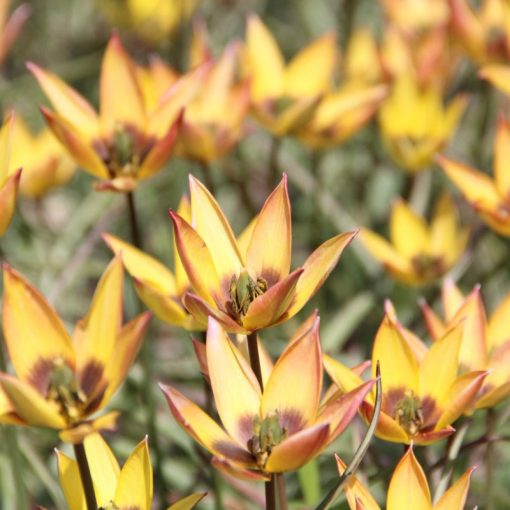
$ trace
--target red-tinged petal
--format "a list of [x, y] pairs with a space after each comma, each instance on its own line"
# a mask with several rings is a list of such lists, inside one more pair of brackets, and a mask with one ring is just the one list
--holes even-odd
[[66, 430], [62, 430], [59, 434], [60, 439], [64, 442], [74, 444], [83, 442], [89, 435], [101, 432], [113, 432], [117, 430], [117, 423], [120, 413], [116, 411], [112, 411], [94, 420], [82, 422], [75, 426]]
[[169, 507], [167, 510], [190, 510], [196, 506], [206, 495], [208, 493], [195, 493], [180, 499]]
[[423, 470], [415, 458], [412, 448], [409, 448], [399, 463], [394, 472], [388, 489], [387, 502], [387, 508], [397, 510], [432, 510], [432, 504], [430, 492], [426, 478]]
[[136, 176], [140, 179], [144, 179], [151, 176], [163, 167], [170, 158], [174, 149], [178, 133], [182, 126], [183, 112], [182, 112], [171, 125], [165, 135], [154, 144], [150, 151], [144, 159]]
[[446, 322], [451, 322], [464, 302], [466, 298], [454, 282], [452, 278], [447, 277], [444, 282], [441, 291], [441, 296]]
[[249, 481], [268, 481], [269, 477], [262, 472], [253, 470], [242, 466], [237, 465], [233, 462], [231, 462], [223, 458], [213, 457], [211, 461], [212, 465], [217, 469], [222, 472], [230, 476], [244, 480]]
[[464, 413], [469, 410], [476, 400], [476, 397], [481, 387], [488, 372], [484, 371], [477, 371], [475, 372], [470, 372], [459, 377], [453, 384], [442, 402], [438, 402], [439, 408], [443, 411], [435, 427], [436, 431], [451, 424]]
[[50, 111], [42, 106], [41, 111], [49, 127], [57, 138], [65, 147], [78, 165], [88, 172], [97, 177], [105, 179], [109, 177], [108, 169], [87, 139], [82, 134], [77, 128], [61, 115]]
[[217, 301], [221, 299], [221, 289], [220, 280], [217, 272], [209, 249], [200, 235], [180, 216], [172, 211], [169, 212], [170, 216], [173, 222], [174, 230], [174, 237], [179, 255], [193, 289], [201, 298], [209, 304], [214, 306]]
[[62, 429], [66, 427], [66, 422], [60, 414], [56, 403], [46, 401], [41, 394], [37, 391], [29, 384], [5, 373], [0, 373], [0, 384], [13, 406], [18, 416], [29, 425], [47, 427], [57, 429]]
[[508, 327], [508, 318], [510, 315], [510, 294], [508, 294], [504, 300], [498, 305], [491, 315], [488, 324], [487, 335], [488, 351], [490, 352], [494, 349], [500, 347], [510, 339], [510, 330]]
[[135, 190], [138, 185], [137, 179], [131, 176], [120, 176], [112, 179], [104, 180], [99, 182], [95, 182], [93, 186], [96, 191], [102, 192], [109, 191], [119, 193], [124, 193], [129, 192]]
[[21, 173], [21, 168], [11, 175], [2, 183], [0, 183], [0, 237], [4, 234], [11, 222], [15, 209]]
[[261, 404], [261, 416], [263, 417], [278, 413], [280, 417], [280, 421], [290, 434], [306, 427], [315, 421], [319, 406], [319, 402], [322, 386], [322, 364], [319, 331], [319, 319], [317, 318], [312, 329], [285, 349], [276, 363], [263, 392]]
[[472, 467], [465, 472], [448, 490], [433, 507], [433, 510], [462, 510], [464, 509], [469, 489], [471, 475], [476, 468], [477, 467]]
[[334, 441], [346, 428], [350, 423], [358, 411], [363, 401], [374, 385], [375, 381], [371, 380], [363, 384], [359, 387], [335, 399], [331, 399], [321, 412], [316, 421], [316, 424], [323, 423], [329, 423], [330, 429], [328, 443]]
[[273, 447], [265, 466], [265, 471], [276, 473], [288, 471], [293, 471], [301, 467], [314, 457], [327, 445], [329, 434], [329, 425], [325, 424], [322, 424], [307, 428], [290, 436], [277, 445]]
[[435, 430], [427, 432], [420, 432], [416, 435], [411, 438], [413, 443], [419, 445], [427, 445], [432, 444], [448, 437], [454, 433], [455, 429], [451, 426], [447, 426], [439, 430]]
[[245, 446], [252, 437], [254, 428], [254, 419], [259, 417], [261, 405], [261, 390], [256, 378], [248, 363], [228, 337], [218, 322], [210, 317], [207, 332], [206, 347], [208, 370], [215, 402], [221, 420], [228, 433], [237, 440], [239, 444]]
[[186, 293], [183, 299], [183, 304], [203, 330], [207, 328], [208, 317], [212, 317], [222, 324], [222, 326], [227, 332], [245, 334], [247, 331], [226, 314], [218, 309], [212, 307], [200, 297], [190, 293]]
[[297, 283], [303, 272], [303, 269], [297, 269], [285, 278], [274, 285], [263, 294], [257, 297], [250, 305], [246, 314], [242, 320], [243, 326], [247, 331], [254, 331], [268, 327], [276, 323], [289, 319], [287, 312], [295, 296], [295, 291]]
[[199, 364], [201, 374], [207, 381], [210, 385], [209, 371], [207, 362], [206, 345], [202, 342], [193, 338], [192, 339], [192, 343], [197, 360]]
[[[174, 268], [177, 292], [178, 295], [182, 296], [188, 289], [189, 291], [190, 283], [188, 277], [184, 268], [178, 252], [175, 239], [174, 238], [173, 242]], [[183, 195], [178, 205], [177, 214], [183, 219], [189, 223], [191, 222], [191, 205], [187, 196]]]
[[327, 354], [323, 354], [323, 364], [328, 374], [338, 389], [339, 388], [344, 394], [362, 385], [364, 381], [361, 378], [361, 374], [356, 373], [354, 370], [344, 365]]
[[[380, 510], [380, 508], [366, 487], [353, 475], [347, 478], [343, 487], [347, 501], [351, 510]], [[337, 463], [337, 467], [340, 477], [344, 474], [347, 465], [335, 454], [335, 458]]]
[[433, 341], [437, 340], [443, 336], [446, 331], [446, 325], [426, 302], [422, 301], [420, 304], [421, 311], [424, 319], [427, 330], [430, 336]]
[[137, 78], [135, 65], [123, 47], [117, 34], [113, 34], [107, 46], [102, 62], [100, 80], [100, 108], [101, 126], [104, 134], [112, 133], [118, 123], [141, 128], [145, 128], [145, 110], [142, 92]]
[[191, 437], [197, 441], [214, 455], [218, 457], [227, 459], [244, 467], [255, 467], [254, 460], [247, 450], [240, 448], [238, 444], [213, 420], [195, 404], [179, 392], [170, 386], [160, 385], [172, 413], [179, 424]]
[[228, 278], [228, 285], [233, 275], [238, 275], [244, 265], [232, 230], [219, 205], [213, 196], [200, 181], [190, 175], [189, 182], [191, 199], [192, 221], [193, 227], [203, 240], [208, 248], [218, 275], [220, 279]]
[[[375, 433], [377, 437], [386, 441], [394, 442], [404, 444], [410, 444], [411, 439], [402, 427], [390, 416], [383, 411], [381, 411], [377, 425], [376, 431]], [[365, 401], [360, 405], [360, 413], [364, 420], [369, 424], [373, 416], [374, 405]]]
[[248, 247], [246, 265], [249, 272], [254, 278], [264, 277], [270, 287], [288, 275], [290, 270], [292, 241], [291, 208], [287, 186], [287, 176], [284, 174], [281, 182], [267, 199], [256, 220]]
[[37, 80], [42, 89], [61, 118], [66, 120], [70, 124], [77, 126], [80, 131], [88, 141], [97, 136], [99, 131], [98, 118], [95, 111], [85, 98], [68, 85], [56, 75], [39, 67], [33, 63], [29, 62], [27, 66]]
[[510, 395], [510, 381], [509, 381], [496, 388], [490, 389], [479, 398], [476, 402], [475, 408], [478, 409], [486, 408], [495, 406]]
[[4, 335], [11, 360], [18, 377], [34, 386], [42, 395], [46, 392], [48, 382], [54, 361], [62, 361], [73, 370], [75, 366], [75, 356], [71, 340], [62, 322], [54, 310], [37, 290], [33, 287], [17, 272], [8, 266], [4, 264], [4, 286], [3, 319]]

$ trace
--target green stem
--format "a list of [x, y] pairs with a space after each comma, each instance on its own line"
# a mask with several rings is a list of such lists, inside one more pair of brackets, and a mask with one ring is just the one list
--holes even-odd
[[286, 493], [285, 481], [283, 473], [278, 473], [273, 476], [276, 478], [276, 482], [278, 495], [279, 510], [288, 510], [288, 507]]
[[87, 460], [86, 453], [83, 443], [77, 443], [73, 445], [76, 459], [78, 466], [84, 494], [87, 506], [87, 510], [98, 510], [98, 508], [91, 475], [89, 465]]
[[[485, 457], [486, 481], [485, 488], [487, 500], [486, 501], [486, 510], [495, 510], [495, 442], [488, 442], [486, 446]], [[486, 436], [491, 438], [494, 434], [496, 429], [497, 419], [497, 412], [492, 408], [488, 408], [486, 416]]]
[[427, 169], [413, 175], [408, 198], [408, 202], [415, 212], [423, 216], [425, 215], [431, 191], [432, 181], [432, 170]]
[[266, 506], [266, 510], [276, 510], [276, 491], [275, 474], [272, 474], [270, 480], [267, 482], [265, 482], [265, 490]]
[[[147, 406], [147, 426], [152, 447], [151, 448], [155, 455], [155, 464], [154, 468], [155, 478], [155, 484], [159, 489], [159, 494], [162, 501], [166, 501], [167, 497], [167, 489], [163, 469], [163, 457], [159, 442], [156, 419], [157, 413], [157, 408], [155, 396], [153, 390], [153, 381], [154, 377], [153, 368], [153, 358], [150, 343], [146, 341], [143, 344], [140, 355], [141, 364], [144, 374], [142, 385], [142, 391], [145, 402]], [[140, 234], [133, 192], [126, 193], [132, 242], [138, 249], [143, 250], [142, 238]]]

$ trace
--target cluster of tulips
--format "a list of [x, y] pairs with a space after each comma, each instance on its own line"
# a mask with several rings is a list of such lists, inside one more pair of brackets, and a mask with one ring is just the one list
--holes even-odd
[[[510, 3], [506, 0], [485, 0], [474, 10], [467, 0], [380, 0], [386, 19], [379, 39], [368, 28], [351, 28], [342, 56], [335, 31], [324, 33], [286, 62], [277, 41], [260, 16], [249, 14], [244, 38], [233, 42], [215, 57], [204, 21], [191, 24], [187, 68], [179, 71], [154, 54], [144, 65], [133, 59], [122, 43], [122, 32], [114, 31], [103, 53], [99, 81], [99, 110], [57, 74], [35, 62], [25, 64], [50, 104], [40, 108], [47, 127], [36, 136], [16, 111], [7, 108], [0, 134], [0, 235], [6, 244], [16, 233], [16, 202], [38, 201], [69, 182], [78, 167], [94, 177], [94, 190], [124, 196], [131, 240], [103, 231], [95, 233], [114, 255], [96, 285], [89, 310], [70, 332], [48, 299], [24, 276], [8, 248], [0, 251], [3, 257], [2, 326], [7, 358], [2, 353], [0, 370], [0, 416], [16, 489], [16, 509], [38, 505], [27, 493], [16, 426], [54, 429], [75, 455], [56, 450], [58, 478], [68, 507], [73, 510], [148, 510], [153, 507], [187, 510], [195, 507], [288, 509], [284, 473], [301, 471], [300, 478], [311, 476], [321, 453], [339, 470], [329, 492], [313, 496], [296, 508], [329, 509], [342, 494], [350, 510], [379, 510], [378, 500], [385, 500], [388, 510], [460, 510], [465, 507], [474, 466], [463, 450], [469, 426], [485, 413], [487, 429], [475, 445], [485, 447], [486, 493], [472, 500], [496, 510], [495, 473], [499, 404], [510, 395], [510, 286], [491, 314], [487, 313], [479, 284], [466, 296], [455, 282], [468, 265], [485, 223], [493, 236], [510, 236], [510, 121], [506, 117], [510, 87]], [[321, 181], [320, 159], [374, 121], [395, 173], [402, 171], [409, 183], [407, 197], [394, 199], [389, 215], [389, 239], [364, 225], [317, 243], [300, 265], [292, 264], [291, 192], [313, 193], [315, 216], [342, 213], [333, 192]], [[426, 344], [397, 317], [398, 308], [387, 298], [369, 359], [354, 366], [338, 353], [326, 354], [321, 348], [319, 311], [294, 319], [323, 286], [350, 242], [364, 260], [371, 254], [402, 287], [440, 288], [441, 306], [421, 300], [422, 324], [433, 342]], [[136, 199], [140, 183], [166, 170], [175, 157], [200, 170], [204, 182], [189, 174], [189, 188], [178, 204], [160, 204], [173, 228], [173, 271], [145, 250], [147, 236], [139, 216], [144, 204]], [[170, 491], [172, 480], [162, 467], [164, 452], [158, 442], [158, 396], [160, 389], [168, 404], [167, 421], [174, 420], [202, 449], [198, 450], [211, 482], [188, 495]], [[104, 14], [150, 47], [173, 31], [186, 29], [200, 2], [132, 2], [115, 7], [115, 2], [103, 2]], [[149, 337], [160, 322], [192, 332], [197, 374], [204, 378], [204, 395], [187, 393], [168, 373], [158, 386], [151, 367], [157, 355]], [[123, 435], [122, 414], [109, 408], [110, 401], [140, 360], [146, 430], [121, 469], [105, 439]], [[454, 158], [443, 154], [475, 98], [486, 111], [479, 138], [494, 127], [493, 178], [478, 168], [486, 163], [476, 150]], [[263, 129], [270, 135], [256, 149], [267, 162], [263, 182], [231, 172], [237, 148]], [[0, 0], [0, 62], [6, 59], [18, 33], [25, 30], [30, 8], [22, 4], [8, 16], [9, 2]], [[225, 170], [222, 180], [253, 218], [237, 236], [217, 200], [218, 168]], [[371, 496], [368, 477], [354, 473], [365, 455], [365, 464], [393, 470], [382, 497]], [[294, 330], [276, 361], [266, 343], [266, 329], [288, 322]], [[404, 455], [390, 466], [379, 466], [373, 438], [404, 445]], [[284, 137], [298, 142], [311, 154], [312, 170], [307, 173], [281, 149]], [[243, 488], [246, 502], [222, 498], [222, 484], [264, 484], [266, 495]], [[129, 274], [136, 290], [138, 314], [124, 321], [124, 271]], [[334, 458], [335, 440], [348, 429], [359, 440], [349, 459]], [[358, 414], [368, 426], [363, 438], [352, 422]], [[454, 197], [446, 192], [448, 180], [461, 192]], [[438, 198], [427, 217], [431, 195]], [[154, 447], [154, 480], [149, 443]], [[498, 89], [498, 105], [489, 104]], [[490, 109], [499, 110], [497, 120], [491, 118]]]

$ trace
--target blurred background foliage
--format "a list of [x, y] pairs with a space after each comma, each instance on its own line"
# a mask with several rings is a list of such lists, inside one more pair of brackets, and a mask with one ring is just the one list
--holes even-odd
[[[37, 83], [24, 67], [29, 60], [58, 74], [93, 103], [98, 104], [98, 76], [103, 51], [115, 24], [129, 53], [142, 64], [155, 52], [177, 69], [184, 69], [191, 35], [189, 20], [170, 33], [161, 35], [154, 27], [137, 27], [138, 35], [118, 7], [128, 0], [55, 0], [29, 2], [32, 12], [0, 70], [0, 103], [3, 111], [13, 108], [36, 130], [44, 125], [38, 106], [47, 103]], [[20, 199], [14, 220], [1, 245], [6, 260], [29, 278], [52, 302], [69, 327], [86, 311], [95, 283], [112, 256], [99, 236], [104, 230], [129, 240], [123, 197], [117, 194], [95, 192], [90, 175], [78, 171], [68, 184], [39, 199]], [[301, 264], [314, 247], [340, 231], [365, 226], [386, 234], [391, 202], [397, 197], [423, 192], [427, 184], [398, 170], [383, 148], [376, 120], [337, 148], [314, 153], [292, 138], [284, 138], [279, 151], [277, 169], [288, 173], [293, 213], [293, 267]], [[391, 298], [403, 323], [422, 335], [426, 335], [417, 300], [423, 296], [437, 307], [441, 282], [416, 289], [395, 282], [355, 240], [321, 291], [295, 319], [263, 333], [267, 348], [276, 356], [299, 322], [314, 308], [320, 309], [322, 348], [350, 365], [369, 357], [375, 332], [383, 316], [384, 299]], [[255, 11], [272, 31], [286, 56], [291, 56], [313, 39], [329, 30], [337, 31], [339, 46], [344, 50], [354, 29], [364, 25], [380, 38], [384, 21], [383, 11], [376, 0], [202, 0], [196, 5], [195, 15], [204, 20], [216, 55], [233, 39], [244, 39], [246, 16]], [[252, 120], [249, 133], [229, 156], [211, 166], [216, 196], [238, 233], [252, 217], [250, 208], [238, 191], [239, 183], [249, 194], [257, 211], [268, 193], [267, 177], [272, 137]], [[140, 186], [136, 196], [146, 251], [168, 264], [172, 264], [172, 234], [167, 209], [176, 207], [187, 186], [188, 172], [203, 180], [203, 167], [174, 157], [162, 172]], [[486, 170], [490, 169], [496, 113], [505, 102], [499, 94], [475, 78], [476, 70], [467, 59], [449, 93], [462, 91], [471, 95], [466, 113], [447, 153]], [[453, 272], [465, 292], [479, 282], [489, 311], [510, 291], [509, 241], [484, 228], [457, 194], [455, 199], [464, 220], [475, 232], [463, 259]], [[158, 396], [158, 422], [161, 447], [165, 455], [164, 474], [177, 494], [211, 487], [210, 473], [205, 456], [177, 426], [162, 398]], [[156, 379], [194, 391], [195, 401], [203, 401], [202, 383], [188, 333], [154, 320], [145, 341], [154, 343]], [[34, 501], [49, 508], [65, 508], [55, 475], [56, 434], [49, 431], [21, 431], [20, 440], [27, 467], [25, 479]], [[138, 390], [142, 374], [137, 365], [110, 407], [121, 409], [120, 432], [107, 437], [118, 457], [124, 458], [145, 433], [145, 405]], [[338, 475], [332, 456], [325, 454], [298, 477], [289, 477], [288, 488], [293, 508], [308, 508]], [[380, 496], [402, 451], [398, 446], [375, 439], [361, 472], [375, 483], [373, 493]], [[261, 495], [256, 484], [223, 482], [225, 508], [256, 508]], [[506, 445], [498, 449], [498, 508], [508, 508], [510, 451]], [[14, 510], [9, 467], [5, 446], [0, 440], [0, 509]], [[329, 449], [348, 459], [365, 429], [360, 420]], [[478, 502], [483, 491], [483, 465], [473, 477], [469, 508]], [[436, 167], [431, 178], [432, 197], [451, 185]], [[474, 447], [455, 471], [461, 472], [468, 466], [479, 462], [483, 448]], [[442, 445], [417, 450], [418, 456], [428, 455], [430, 464], [442, 456]], [[137, 307], [136, 297], [128, 282], [126, 315], [133, 316]], [[500, 415], [499, 436], [510, 435], [509, 411]], [[466, 441], [480, 436], [482, 425], [475, 422]], [[206, 498], [202, 508], [212, 508], [213, 498]]]

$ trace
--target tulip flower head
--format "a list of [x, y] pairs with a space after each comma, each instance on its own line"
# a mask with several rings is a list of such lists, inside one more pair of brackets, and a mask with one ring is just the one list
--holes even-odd
[[343, 250], [354, 237], [355, 232], [341, 234], [325, 242], [311, 254], [302, 267], [290, 272], [291, 254], [291, 212], [287, 186], [287, 178], [285, 174], [281, 182], [265, 202], [260, 213], [246, 230], [239, 242], [235, 238], [231, 228], [215, 199], [200, 181], [190, 175], [191, 224], [178, 214], [171, 211], [177, 250], [192, 287], [192, 291], [185, 294], [183, 300], [185, 306], [198, 322], [206, 326], [209, 315], [219, 321], [227, 331], [245, 334], [286, 321], [300, 310], [320, 287], [336, 264]]
[[[463, 325], [458, 324], [447, 332], [428, 349], [417, 337], [398, 323], [389, 303], [386, 314], [375, 338], [372, 354], [372, 371], [374, 375], [376, 361], [379, 361], [383, 386], [382, 408], [375, 434], [383, 440], [407, 444], [428, 444], [439, 440], [455, 432], [450, 425], [473, 404], [487, 374], [487, 371], [475, 371], [458, 375], [460, 349], [461, 345]], [[345, 391], [350, 391], [362, 382], [361, 376], [325, 354], [324, 359], [325, 367], [335, 384]], [[368, 423], [372, 415], [376, 397], [372, 391], [359, 409], [363, 417]]]
[[382, 262], [391, 275], [400, 281], [413, 285], [422, 285], [438, 279], [446, 273], [458, 262], [464, 251], [468, 238], [468, 230], [459, 226], [457, 220], [457, 213], [454, 202], [445, 194], [437, 203], [431, 223], [427, 225], [424, 219], [413, 211], [403, 200], [397, 200], [393, 205], [390, 221], [390, 243], [377, 234], [367, 229], [362, 229], [360, 237], [366, 248], [374, 257]]
[[510, 123], [500, 117], [494, 142], [494, 178], [492, 179], [484, 173], [469, 166], [442, 156], [437, 160], [449, 178], [460, 190], [466, 199], [489, 227], [504, 236], [510, 236], [510, 165], [507, 153], [510, 142]]
[[253, 479], [266, 479], [270, 473], [296, 470], [317, 455], [345, 429], [355, 415], [360, 404], [373, 385], [373, 381], [362, 383], [352, 391], [341, 396], [335, 394], [325, 402], [320, 402], [323, 373], [319, 334], [319, 320], [315, 317], [305, 323], [296, 333], [270, 372], [263, 375], [263, 390], [246, 360], [216, 320], [210, 317], [207, 334], [206, 349], [207, 368], [217, 409], [223, 425], [224, 430], [196, 405], [174, 388], [162, 385], [162, 389], [175, 418], [184, 430], [213, 454], [213, 463], [218, 468], [242, 478]]
[[[414, 455], [413, 448], [409, 447], [395, 469], [390, 482], [387, 495], [386, 510], [463, 510], [467, 499], [471, 475], [475, 468], [468, 469], [443, 495], [437, 502], [433, 505], [428, 483], [424, 472]], [[344, 489], [350, 510], [380, 510], [380, 507], [367, 489], [354, 475], [347, 479]], [[342, 460], [337, 457], [337, 465], [340, 476], [344, 473], [346, 467]]]
[[190, 80], [199, 79], [200, 71], [196, 72], [193, 79], [181, 81], [161, 100], [155, 110], [151, 111], [146, 103], [136, 66], [124, 49], [118, 36], [114, 34], [109, 41], [103, 60], [100, 81], [100, 111], [99, 115], [83, 97], [54, 74], [29, 62], [28, 66], [55, 109], [55, 113], [44, 107], [42, 111], [49, 126], [77, 163], [85, 170], [103, 181], [97, 187], [117, 191], [132, 191], [136, 186], [138, 181], [149, 177], [161, 169], [172, 153], [180, 122], [183, 103], [182, 87], [188, 87]]
[[5, 416], [8, 421], [14, 419], [25, 425], [46, 427], [60, 430], [60, 436], [64, 441], [78, 443], [88, 434], [99, 429], [112, 429], [118, 413], [112, 412], [95, 419], [90, 417], [105, 406], [123, 381], [141, 345], [142, 336], [150, 317], [148, 313], [140, 315], [122, 327], [122, 262], [117, 256], [110, 264], [99, 282], [88, 315], [76, 327], [72, 338], [68, 335], [60, 318], [40, 293], [27, 282], [21, 275], [8, 266], [4, 266], [3, 328], [8, 352], [17, 377], [0, 372], [0, 387], [4, 393], [4, 400], [11, 404], [5, 409], [0, 409], [0, 421]]

